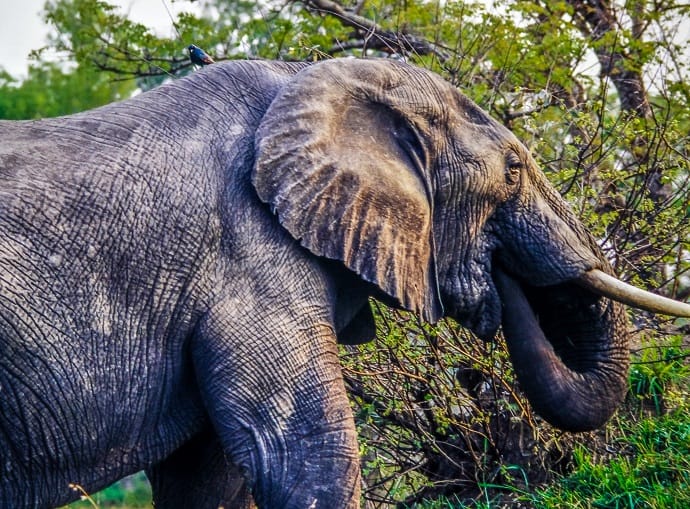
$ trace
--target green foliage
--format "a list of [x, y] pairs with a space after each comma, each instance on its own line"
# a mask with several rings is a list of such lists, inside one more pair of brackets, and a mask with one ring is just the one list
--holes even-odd
[[[528, 507], [550, 509], [570, 508], [683, 509], [690, 506], [690, 389], [688, 377], [690, 351], [677, 336], [662, 344], [650, 338], [634, 357], [630, 379], [631, 389], [628, 402], [603, 436], [581, 437], [573, 448], [569, 475], [556, 477], [546, 486], [530, 486], [526, 483], [501, 486], [503, 493], [484, 490], [483, 496], [471, 501], [463, 500], [455, 496], [445, 496], [413, 506], [426, 509], [472, 507], [500, 508], [509, 507]], [[664, 399], [662, 406], [648, 397]]]
[[639, 403], [639, 410], [641, 414], [650, 409], [657, 415], [664, 415], [670, 409], [680, 408], [687, 403], [686, 399], [690, 398], [686, 381], [690, 379], [690, 366], [687, 361], [690, 353], [683, 345], [684, 336], [674, 336], [661, 345], [654, 339], [648, 339], [642, 343], [631, 366], [630, 375], [630, 398]]
[[435, 326], [422, 323], [411, 315], [375, 305], [378, 326], [377, 341], [357, 348], [346, 349], [341, 355], [347, 387], [350, 394], [360, 437], [365, 495], [371, 502], [412, 504], [441, 496], [452, 497], [468, 503], [476, 497], [491, 499], [503, 493], [508, 485], [510, 493], [551, 477], [553, 471], [568, 463], [564, 442], [556, 441], [553, 429], [538, 427], [539, 419], [532, 414], [527, 403], [516, 390], [512, 371], [503, 342], [487, 343], [478, 340], [452, 322], [442, 322]]
[[110, 78], [92, 67], [80, 67], [65, 70], [59, 64], [43, 62], [29, 68], [28, 77], [20, 83], [5, 72], [0, 72], [0, 119], [25, 119], [60, 116], [99, 106], [128, 96], [134, 89], [134, 84], [130, 82], [113, 83]]
[[[158, 38], [145, 26], [131, 21], [114, 7], [106, 2], [99, 0], [57, 0], [47, 2], [45, 6], [45, 20], [56, 28], [49, 44], [59, 51], [68, 53], [78, 64], [102, 71], [110, 71], [114, 74], [133, 77], [138, 76], [143, 86], [154, 86], [160, 83], [160, 79], [151, 81], [151, 76], [163, 78], [172, 76], [176, 72], [182, 73], [192, 67], [185, 52], [186, 45], [183, 41], [167, 38]], [[200, 30], [198, 25], [203, 25], [203, 32], [207, 33], [211, 30], [201, 21], [189, 16], [181, 16], [180, 21], [189, 31], [191, 36], [197, 36]], [[200, 44], [208, 41], [198, 40]]]
[[536, 496], [531, 501], [534, 507], [609, 508], [669, 508], [685, 509], [690, 503], [690, 465], [688, 461], [690, 428], [686, 422], [648, 419], [629, 439], [633, 455], [621, 457], [605, 465], [598, 464], [589, 452], [580, 447], [575, 450], [575, 471], [567, 478]]
[[150, 486], [143, 472], [141, 472], [132, 476], [128, 477], [98, 493], [93, 495], [86, 493], [76, 485], [75, 490], [83, 499], [64, 507], [63, 509], [106, 509], [110, 508], [127, 509], [149, 509], [152, 507]]

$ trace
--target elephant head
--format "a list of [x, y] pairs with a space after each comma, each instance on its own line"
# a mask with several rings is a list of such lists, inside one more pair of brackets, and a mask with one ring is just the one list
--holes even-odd
[[305, 248], [318, 256], [337, 260], [405, 308], [432, 322], [448, 315], [484, 338], [492, 338], [501, 324], [518, 377], [534, 408], [554, 425], [571, 431], [597, 428], [610, 417], [625, 393], [628, 361], [627, 324], [623, 307], [616, 300], [658, 311], [667, 309], [643, 302], [647, 297], [627, 295], [628, 288], [609, 276], [613, 271], [596, 243], [539, 170], [533, 158], [513, 134], [450, 85], [428, 71], [389, 61], [334, 60], [316, 64], [300, 72], [279, 92], [266, 113], [256, 135], [256, 164], [251, 178], [260, 198], [270, 206], [284, 228]]

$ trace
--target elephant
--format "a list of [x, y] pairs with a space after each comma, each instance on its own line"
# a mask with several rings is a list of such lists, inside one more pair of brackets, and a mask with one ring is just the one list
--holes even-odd
[[206, 508], [239, 504], [245, 485], [260, 508], [359, 508], [360, 478], [356, 432], [339, 365], [337, 343], [356, 344], [374, 339], [374, 320], [368, 300], [372, 297], [433, 322], [448, 316], [488, 341], [502, 327], [519, 381], [534, 409], [555, 426], [572, 431], [595, 429], [608, 420], [625, 394], [628, 359], [626, 305], [688, 316], [688, 305], [661, 299], [618, 281], [600, 247], [544, 176], [523, 143], [459, 91], [432, 72], [398, 61], [342, 58], [312, 63], [237, 61], [217, 63], [129, 99], [68, 117], [0, 123], [0, 507], [47, 509], [77, 498], [70, 484], [93, 492], [135, 471], [146, 470], [157, 508]]

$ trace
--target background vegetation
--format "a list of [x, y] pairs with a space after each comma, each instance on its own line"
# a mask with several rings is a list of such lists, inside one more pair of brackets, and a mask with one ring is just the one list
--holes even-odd
[[[30, 118], [65, 114], [103, 104], [194, 71], [184, 49], [191, 42], [203, 47], [218, 60], [238, 58], [313, 60], [347, 55], [404, 59], [439, 73], [507, 125], [529, 146], [550, 179], [597, 237], [621, 278], [682, 300], [689, 296], [690, 181], [690, 5], [677, 0], [499, 0], [495, 2], [398, 0], [318, 1], [199, 1], [197, 13], [177, 12], [172, 2], [175, 27], [172, 38], [159, 37], [100, 0], [49, 0], [44, 17], [54, 30], [48, 44], [62, 51], [70, 66], [43, 61], [40, 49], [28, 77], [21, 83], [0, 72], [0, 118]], [[366, 498], [377, 508], [392, 505], [426, 507], [690, 507], [690, 401], [687, 322], [631, 312], [634, 335], [630, 390], [626, 404], [606, 428], [595, 433], [574, 435], [559, 433], [535, 416], [519, 392], [501, 339], [485, 344], [449, 320], [432, 327], [409, 315], [374, 304], [380, 336], [373, 344], [342, 350], [342, 360], [360, 435]], [[149, 503], [141, 475], [81, 503], [85, 507], [146, 507]]]

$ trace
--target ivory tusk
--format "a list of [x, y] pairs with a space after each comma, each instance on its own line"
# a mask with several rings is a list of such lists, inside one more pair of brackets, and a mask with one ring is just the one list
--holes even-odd
[[597, 269], [593, 269], [585, 273], [578, 279], [577, 283], [595, 293], [630, 306], [652, 312], [681, 317], [690, 317], [690, 305], [648, 292], [623, 282]]

